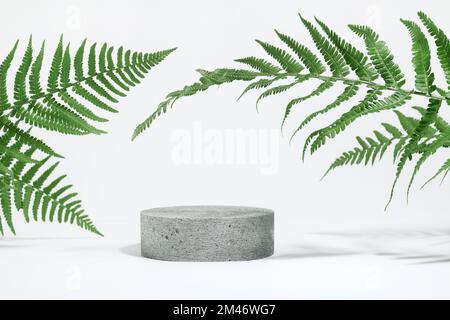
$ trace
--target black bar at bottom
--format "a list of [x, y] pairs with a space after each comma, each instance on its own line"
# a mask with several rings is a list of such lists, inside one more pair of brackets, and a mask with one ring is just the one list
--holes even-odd
[[449, 306], [448, 301], [425, 301], [425, 303], [416, 301], [368, 301], [332, 300], [326, 301], [304, 300], [170, 300], [108, 301], [104, 300], [98, 301], [91, 300], [87, 301], [40, 301], [36, 300], [30, 301], [0, 301], [0, 309], [5, 310], [10, 310], [22, 316], [28, 312], [35, 316], [36, 310], [47, 310], [50, 320], [53, 315], [60, 317], [61, 313], [68, 312], [70, 317], [91, 318], [96, 315], [103, 317], [112, 313], [115, 318], [122, 318], [126, 320], [135, 315], [140, 318], [152, 320], [201, 319], [306, 319], [328, 316], [335, 320], [338, 316], [351, 317], [383, 317], [388, 313], [390, 318], [397, 316], [404, 318], [408, 314], [429, 319], [432, 312], [448, 312]]

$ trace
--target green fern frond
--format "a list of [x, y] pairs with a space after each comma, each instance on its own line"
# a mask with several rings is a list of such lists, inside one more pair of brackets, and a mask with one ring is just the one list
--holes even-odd
[[[403, 136], [403, 133], [396, 127], [395, 126], [388, 123], [382, 123], [382, 125], [387, 132], [394, 138], [399, 139]], [[399, 111], [395, 111], [393, 112], [397, 112], [401, 113]]]
[[423, 188], [432, 181], [436, 178], [441, 174], [444, 173], [444, 175], [441, 181], [441, 184], [444, 179], [445, 179], [447, 175], [450, 170], [450, 159], [447, 159], [435, 174], [424, 183], [421, 188]]
[[[332, 163], [324, 176], [325, 176], [337, 167], [348, 165], [362, 164], [366, 165], [370, 163], [373, 165], [377, 159], [381, 160], [390, 146], [394, 145], [393, 154], [394, 163], [398, 155], [404, 148], [407, 142], [420, 122], [420, 119], [406, 116], [398, 110], [394, 110], [402, 129], [400, 129], [394, 125], [387, 123], [382, 123], [383, 129], [386, 131], [386, 135], [377, 130], [373, 131], [375, 138], [367, 137], [364, 139], [357, 137], [357, 139], [359, 146], [345, 152]], [[422, 144], [428, 140], [436, 137], [437, 130], [430, 127], [424, 134], [424, 138], [419, 142]], [[419, 107], [414, 107], [422, 115], [425, 109]]]
[[309, 78], [305, 77], [302, 77], [297, 79], [290, 83], [281, 85], [267, 89], [267, 90], [260, 94], [256, 101], [256, 108], [258, 111], [258, 105], [261, 100], [270, 96], [276, 95], [284, 92], [305, 81]]
[[29, 78], [29, 88], [31, 97], [34, 98], [43, 95], [43, 92], [40, 81], [40, 75], [43, 61], [45, 45], [44, 41], [41, 46], [40, 50], [34, 62], [32, 63], [31, 70]]
[[310, 94], [291, 100], [286, 107], [285, 110], [284, 116], [282, 121], [281, 128], [283, 128], [284, 124], [288, 117], [293, 107], [313, 97], [321, 95], [322, 93], [331, 88], [334, 84], [334, 83], [329, 81], [325, 81], [325, 82], [320, 83]]
[[331, 71], [334, 76], [341, 76], [343, 77], [349, 74], [349, 69], [345, 62], [344, 58], [329, 41], [320, 34], [318, 30], [314, 27], [312, 23], [305, 19], [300, 15], [299, 16], [300, 18], [313, 40], [317, 48], [320, 52], [330, 68]]
[[[359, 117], [363, 115], [367, 114], [371, 112], [376, 112], [378, 108], [375, 108], [375, 104], [377, 100], [381, 94], [381, 91], [377, 90], [369, 90], [363, 100], [362, 100], [356, 105], [350, 109], [350, 111], [346, 112], [338, 119], [328, 126], [313, 132], [306, 140], [304, 145], [303, 154], [303, 158], [305, 157], [305, 153], [309, 145], [309, 142], [312, 142], [310, 149], [311, 154], [315, 153], [317, 150], [325, 144], [327, 139], [333, 139], [337, 135], [346, 129], [348, 125], [349, 125]], [[315, 138], [314, 142], [311, 138]]]
[[28, 72], [32, 62], [32, 40], [31, 35], [24, 56], [16, 74], [14, 84], [14, 97], [15, 101], [23, 101], [27, 99], [26, 84], [26, 76]]
[[191, 85], [185, 86], [183, 89], [169, 93], [164, 101], [160, 103], [154, 112], [135, 128], [132, 138], [132, 141], [143, 132], [150, 127], [151, 124], [162, 114], [166, 112], [168, 108], [173, 106], [176, 101], [181, 98], [193, 95], [199, 92], [207, 90], [212, 86], [217, 86], [226, 83], [237, 81], [251, 81], [260, 76], [261, 74], [254, 71], [250, 71], [243, 69], [227, 69], [221, 68], [213, 71], [197, 70], [201, 75], [199, 81]]
[[292, 135], [290, 140], [292, 140], [297, 133], [305, 126], [318, 116], [327, 113], [332, 110], [340, 106], [344, 102], [350, 99], [356, 95], [358, 91], [359, 87], [353, 84], [349, 84], [351, 85], [346, 86], [342, 93], [332, 103], [317, 111], [312, 113], [306, 117]]
[[430, 35], [434, 38], [437, 49], [437, 56], [439, 60], [445, 76], [448, 86], [448, 90], [450, 90], [450, 58], [449, 60], [450, 52], [450, 42], [448, 38], [444, 32], [439, 28], [437, 26], [425, 13], [419, 11], [418, 15], [420, 19], [427, 29]]
[[[445, 132], [450, 125], [447, 121], [445, 121], [439, 114], [435, 114], [435, 119], [433, 124], [435, 129], [442, 133]], [[417, 106], [413, 106], [412, 108], [418, 111], [422, 116], [422, 117], [426, 115], [427, 109], [422, 107]], [[427, 130], [432, 128], [430, 127]]]
[[[2, 106], [4, 110], [10, 109], [8, 116], [20, 120], [24, 120], [29, 123], [35, 118], [40, 127], [66, 134], [100, 134], [105, 132], [91, 125], [88, 121], [105, 122], [105, 118], [97, 116], [91, 109], [95, 107], [111, 112], [118, 112], [108, 104], [118, 102], [117, 97], [124, 96], [122, 90], [126, 85], [135, 86], [152, 67], [167, 57], [174, 49], [145, 54], [128, 50], [122, 58], [122, 48], [117, 49], [117, 59], [113, 58], [114, 47], [108, 50], [110, 57], [108, 64], [106, 53], [107, 44], [103, 45], [99, 55], [95, 44], [90, 47], [87, 59], [87, 70], [85, 70], [85, 62], [86, 40], [81, 43], [72, 62], [70, 51], [70, 45], [64, 46], [62, 36], [53, 55], [47, 83], [47, 90], [43, 90], [40, 83], [42, 62], [44, 55], [44, 45], [32, 64], [32, 46], [31, 37], [21, 65], [16, 75], [14, 92], [15, 102], [11, 105], [5, 102]], [[28, 75], [30, 96], [27, 96], [25, 83]], [[62, 116], [65, 121], [55, 124], [54, 119]], [[4, 70], [8, 69], [10, 64], [6, 58]], [[73, 63], [74, 73], [72, 80], [71, 67]], [[14, 54], [8, 57], [12, 62]], [[28, 73], [31, 65], [31, 74]]]
[[377, 138], [377, 141], [367, 136], [364, 140], [360, 137], [357, 137], [357, 140], [360, 145], [359, 147], [355, 147], [353, 150], [345, 152], [333, 162], [323, 176], [322, 179], [326, 176], [333, 170], [339, 167], [347, 165], [353, 165], [362, 164], [366, 165], [370, 163], [373, 165], [377, 159], [377, 155], [379, 160], [381, 160], [385, 153], [387, 149], [392, 143], [394, 139], [389, 139], [377, 131], [373, 131]]
[[2, 182], [11, 184], [13, 187], [2, 193], [2, 197], [1, 206], [4, 218], [11, 232], [15, 234], [14, 227], [12, 221], [12, 205], [13, 199], [17, 210], [22, 212], [26, 221], [29, 222], [31, 219], [35, 221], [44, 221], [75, 224], [81, 228], [99, 235], [101, 235], [88, 216], [83, 215], [84, 211], [81, 206], [81, 201], [75, 198], [77, 194], [68, 192], [72, 185], [64, 185], [55, 190], [64, 177], [63, 175], [51, 181], [48, 180], [58, 164], [57, 162], [43, 171], [43, 167], [49, 159], [48, 157], [31, 166], [28, 170], [24, 171], [24, 165], [18, 162], [13, 169], [14, 173], [13, 177], [3, 177]]
[[333, 31], [323, 22], [316, 18], [315, 19], [316, 21], [337, 49], [342, 55], [345, 60], [352, 70], [357, 74], [360, 79], [369, 81], [373, 81], [377, 79], [378, 75], [371, 64], [368, 61], [368, 57], [366, 56], [352, 45], [340, 37]]
[[254, 69], [263, 73], [272, 74], [274, 74], [282, 70], [271, 63], [261, 58], [251, 57], [247, 57], [245, 58], [237, 59], [234, 61], [239, 62], [248, 65]]
[[256, 39], [256, 41], [266, 52], [270, 56], [278, 62], [283, 69], [288, 73], [299, 73], [305, 68], [301, 64], [296, 61], [291, 55], [282, 49], [262, 41]]
[[425, 36], [422, 32], [417, 24], [411, 21], [401, 19], [402, 23], [406, 26], [410, 33], [412, 40], [412, 46], [413, 56], [412, 63], [414, 67], [415, 73], [415, 84], [416, 90], [429, 94], [433, 93], [436, 88], [433, 83], [434, 81], [434, 75], [431, 71], [431, 61], [430, 63], [431, 56], [429, 47], [428, 42]]
[[381, 76], [387, 85], [391, 85], [397, 88], [401, 87], [405, 84], [404, 76], [399, 67], [394, 61], [394, 58], [385, 42], [379, 39], [379, 35], [373, 30], [370, 27], [366, 26], [349, 25], [349, 28], [356, 34], [364, 39], [366, 45], [366, 49], [370, 57], [372, 62], [380, 76]]
[[294, 39], [290, 37], [275, 30], [276, 33], [280, 39], [282, 41], [292, 50], [306, 67], [310, 73], [314, 74], [319, 75], [325, 72], [326, 70], [324, 66], [318, 57], [310, 50], [305, 46], [299, 43]]
[[31, 135], [28, 131], [24, 131], [23, 129], [19, 128], [17, 124], [13, 123], [7, 118], [3, 116], [0, 116], [0, 129], [7, 133], [13, 137], [17, 140], [29, 146], [37, 149], [48, 155], [56, 157], [61, 158], [64, 157], [57, 153], [43, 141]]
[[[83, 41], [72, 58], [69, 44], [65, 44], [61, 36], [52, 57], [45, 88], [42, 86], [43, 76], [43, 65], [45, 46], [43, 42], [36, 57], [33, 57], [33, 45], [31, 36], [14, 77], [13, 88], [13, 97], [8, 97], [8, 73], [15, 57], [18, 46], [18, 41], [0, 65], [0, 234], [4, 233], [4, 224], [14, 235], [13, 214], [15, 210], [23, 213], [25, 220], [56, 221], [74, 224], [88, 231], [101, 235], [81, 206], [81, 200], [76, 199], [77, 194], [70, 191], [71, 185], [59, 186], [65, 175], [55, 178], [51, 177], [58, 163], [45, 167], [52, 157], [63, 158], [42, 140], [35, 137], [29, 132], [35, 127], [70, 135], [101, 134], [105, 132], [92, 124], [109, 121], [104, 117], [97, 115], [96, 108], [111, 112], [118, 112], [110, 104], [118, 103], [118, 97], [124, 97], [129, 88], [137, 85], [152, 68], [166, 58], [174, 49], [165, 50], [152, 53], [132, 52], [121, 47], [116, 50], [104, 43], [99, 50], [94, 42], [87, 50], [87, 40]], [[40, 161], [35, 159], [34, 153], [40, 159], [43, 153], [46, 157]], [[28, 124], [29, 130], [23, 129]]]
[[271, 85], [277, 81], [280, 80], [287, 78], [285, 76], [281, 76], [279, 77], [269, 78], [265, 79], [267, 78], [260, 79], [251, 83], [246, 87], [238, 98], [237, 100], [239, 100], [248, 92], [252, 90], [260, 89], [269, 87]]
[[[429, 104], [426, 110], [414, 131], [404, 151], [405, 155], [403, 158], [411, 157], [416, 150], [418, 144], [420, 140], [424, 135], [425, 130], [429, 128], [434, 122], [437, 114], [441, 105], [441, 100], [430, 99]], [[416, 175], [420, 167], [421, 166], [416, 166], [409, 182], [407, 192], [408, 197], [413, 182]], [[400, 176], [404, 164], [400, 161], [397, 171], [397, 176]]]
[[[424, 137], [425, 131], [434, 123], [435, 117], [441, 105], [441, 101], [432, 99], [430, 99], [429, 105], [425, 113], [412, 131], [408, 129], [410, 132], [410, 136], [409, 140], [407, 144], [403, 149], [398, 162], [397, 167], [395, 178], [392, 187], [390, 195], [389, 200], [386, 206], [388, 206], [392, 200], [396, 185], [405, 166], [408, 159], [412, 159], [412, 155], [417, 152], [418, 146], [420, 139]], [[416, 164], [407, 189], [407, 195], [409, 198], [409, 193], [414, 179], [420, 168], [423, 163], [428, 157], [428, 152], [423, 152], [422, 156]]]
[[[441, 104], [450, 104], [450, 43], [444, 32], [429, 18], [423, 13], [419, 12], [419, 17], [429, 34], [423, 33], [417, 23], [409, 20], [401, 20], [412, 40], [412, 65], [415, 75], [414, 88], [406, 88], [406, 79], [404, 73], [394, 60], [394, 56], [388, 46], [370, 26], [349, 25], [350, 30], [364, 40], [365, 50], [360, 50], [319, 19], [312, 22], [300, 15], [300, 20], [313, 40], [317, 53], [295, 39], [276, 30], [275, 31], [282, 45], [278, 46], [257, 40], [270, 57], [261, 57], [252, 56], [235, 61], [247, 65], [251, 70], [218, 69], [202, 73], [198, 82], [168, 94], [165, 100], [159, 104], [155, 111], [136, 128], [133, 134], [133, 140], [143, 132], [162, 114], [170, 108], [180, 99], [207, 90], [212, 86], [239, 81], [250, 81], [242, 93], [240, 97], [250, 91], [263, 90], [256, 102], [266, 97], [282, 93], [296, 85], [298, 81], [320, 80], [320, 85], [313, 92], [293, 100], [287, 105], [282, 122], [282, 127], [290, 115], [294, 105], [311, 97], [324, 95], [328, 88], [339, 82], [345, 86], [338, 96], [333, 98], [333, 102], [320, 108], [303, 119], [293, 133], [291, 139], [315, 118], [341, 106], [346, 102], [354, 106], [342, 113], [327, 126], [315, 130], [307, 136], [303, 150], [303, 159], [308, 149], [312, 155], [327, 142], [346, 130], [348, 126], [365, 116], [389, 110], [394, 111], [401, 125], [401, 129], [389, 123], [382, 124], [386, 132], [374, 131], [375, 137], [358, 138], [359, 146], [341, 155], [331, 166], [330, 170], [346, 164], [371, 163], [384, 155], [388, 147], [392, 147], [394, 161], [397, 165], [396, 179], [391, 194], [391, 200], [398, 179], [405, 165], [414, 155], [420, 154], [411, 182], [422, 164], [439, 149], [450, 147], [450, 142], [447, 136], [450, 126], [439, 113]], [[433, 53], [426, 36], [431, 36], [434, 40], [437, 50], [437, 56], [446, 78], [448, 91], [435, 86], [435, 76], [431, 64]], [[427, 108], [413, 107], [422, 114], [419, 119], [408, 116], [396, 109], [407, 104], [413, 96], [429, 101]], [[365, 97], [356, 102], [351, 102], [362, 89], [366, 90]], [[278, 80], [288, 80], [283, 84], [279, 84]]]
[[18, 45], [18, 41], [17, 40], [13, 48], [6, 57], [0, 65], [0, 111], [2, 112], [6, 109], [10, 107], [10, 104], [8, 100], [7, 83], [7, 74], [10, 67], [16, 51]]

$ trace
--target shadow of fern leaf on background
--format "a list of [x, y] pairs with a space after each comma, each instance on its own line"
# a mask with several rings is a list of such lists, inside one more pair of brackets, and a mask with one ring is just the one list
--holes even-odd
[[[13, 80], [8, 78], [8, 73], [15, 57], [18, 46], [18, 40], [0, 66], [0, 210], [0, 234], [4, 234], [6, 228], [15, 234], [13, 219], [13, 208], [22, 213], [26, 221], [45, 221], [75, 224], [79, 227], [98, 235], [102, 235], [84, 210], [76, 192], [71, 191], [72, 184], [60, 185], [67, 175], [53, 176], [58, 164], [53, 158], [63, 158], [42, 140], [31, 134], [32, 128], [41, 128], [46, 130], [68, 135], [102, 134], [107, 133], [94, 125], [109, 121], [101, 112], [106, 114], [119, 112], [112, 105], [118, 103], [120, 98], [126, 96], [130, 89], [140, 83], [147, 73], [176, 49], [171, 49], [151, 53], [133, 52], [122, 47], [116, 49], [104, 43], [98, 50], [96, 42], [87, 48], [87, 40], [83, 41], [72, 57], [69, 43], [64, 44], [62, 35], [52, 57], [46, 85], [43, 86], [42, 66], [44, 60], [45, 42], [42, 43], [37, 55], [33, 58], [33, 44], [31, 36]], [[9, 87], [13, 87], [13, 97], [8, 96]]]
[[320, 258], [344, 257], [361, 255], [378, 256], [383, 256], [393, 260], [403, 261], [409, 265], [436, 263], [446, 263], [450, 262], [450, 254], [448, 251], [448, 244], [450, 241], [450, 230], [444, 229], [368, 229], [363, 231], [359, 230], [320, 232], [308, 232], [303, 234], [300, 241], [302, 245], [295, 244], [283, 253], [276, 254], [272, 259], [278, 260], [291, 259]]

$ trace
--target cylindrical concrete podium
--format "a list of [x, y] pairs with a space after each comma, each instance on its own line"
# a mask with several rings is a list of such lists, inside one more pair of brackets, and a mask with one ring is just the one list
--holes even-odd
[[274, 212], [268, 209], [247, 207], [227, 206], [180, 206], [176, 207], [169, 207], [149, 209], [141, 212], [141, 252], [144, 257], [161, 260], [174, 261], [238, 261], [264, 258], [272, 255], [274, 250]]

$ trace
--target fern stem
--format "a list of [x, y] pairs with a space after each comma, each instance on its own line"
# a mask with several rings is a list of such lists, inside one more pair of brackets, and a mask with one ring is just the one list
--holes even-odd
[[342, 78], [331, 76], [323, 76], [319, 75], [315, 76], [314, 75], [310, 77], [316, 79], [332, 81], [349, 82], [356, 84], [365, 84], [375, 89], [381, 90], [385, 90], [390, 91], [402, 93], [410, 95], [416, 95], [440, 100], [445, 102], [446, 98], [444, 97], [438, 96], [431, 94], [427, 94], [427, 93], [414, 90], [407, 90], [395, 87], [384, 85], [379, 84], [374, 82], [364, 80], [348, 78]]
[[[364, 80], [359, 79], [342, 77], [332, 76], [326, 76], [324, 75], [311, 73], [307, 74], [283, 73], [277, 73], [276, 76], [297, 77], [307, 77], [324, 81], [339, 82], [351, 83], [357, 85], [362, 85], [364, 84], [378, 90], [398, 92], [404, 94], [422, 96], [422, 97], [431, 98], [443, 101], [446, 101], [446, 98], [444, 97], [426, 93], [415, 90], [409, 90], [380, 84], [375, 82]], [[274, 76], [274, 74], [260, 73], [260, 75], [265, 77], [270, 76]]]

